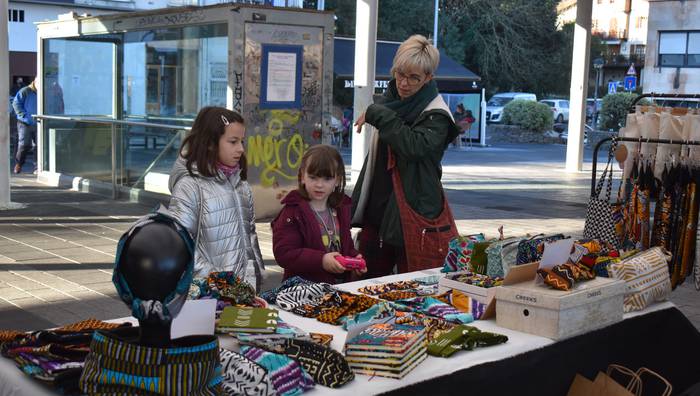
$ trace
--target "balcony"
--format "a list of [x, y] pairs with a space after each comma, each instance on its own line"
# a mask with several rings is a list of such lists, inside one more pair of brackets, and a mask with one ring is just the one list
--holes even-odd
[[603, 42], [612, 41], [616, 41], [627, 40], [628, 36], [628, 33], [626, 29], [611, 29], [607, 31], [593, 29], [592, 34], [600, 38]]
[[602, 57], [605, 61], [605, 67], [629, 67], [632, 63], [638, 68], [644, 66], [645, 56], [644, 54], [638, 54], [624, 55], [612, 53], [613, 54], [606, 54]]

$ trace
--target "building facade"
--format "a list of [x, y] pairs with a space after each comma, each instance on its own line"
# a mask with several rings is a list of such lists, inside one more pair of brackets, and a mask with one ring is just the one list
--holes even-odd
[[647, 39], [647, 72], [645, 73], [644, 92], [687, 94], [700, 94], [700, 0], [671, 1], [649, 0], [649, 29]]
[[[633, 64], [639, 83], [643, 80], [649, 12], [649, 0], [593, 0], [592, 15], [592, 35], [599, 37], [605, 49], [599, 54], [591, 54], [595, 58], [599, 57], [605, 61], [598, 83], [600, 87], [607, 87], [608, 82], [618, 82], [619, 90], [623, 90], [622, 81]], [[576, 0], [562, 0], [557, 7], [560, 25], [576, 21]], [[590, 73], [590, 86], [595, 85], [595, 73]]]

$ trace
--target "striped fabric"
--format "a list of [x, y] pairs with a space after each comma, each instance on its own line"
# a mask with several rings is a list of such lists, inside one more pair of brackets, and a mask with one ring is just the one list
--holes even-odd
[[[83, 373], [80, 379], [80, 390], [87, 395], [177, 395], [221, 395], [222, 368], [219, 363], [218, 340], [215, 336], [192, 336], [172, 341], [179, 346], [168, 348], [156, 348], [141, 346], [123, 340], [118, 336], [127, 333], [123, 331], [118, 334], [97, 331], [93, 336], [89, 354], [86, 359]], [[135, 335], [133, 330], [128, 334]]]
[[284, 355], [272, 353], [255, 347], [245, 346], [241, 346], [241, 353], [247, 358], [255, 362], [265, 368], [277, 394], [281, 396], [295, 396], [301, 394], [315, 386], [313, 379], [302, 367], [298, 362]]

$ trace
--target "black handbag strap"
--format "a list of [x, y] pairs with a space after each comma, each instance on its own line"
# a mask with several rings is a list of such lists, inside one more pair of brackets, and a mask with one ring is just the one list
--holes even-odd
[[612, 187], [613, 162], [612, 160], [617, 147], [617, 140], [613, 138], [609, 152], [608, 159], [606, 166], [602, 174], [600, 179], [597, 184], [594, 192], [593, 197], [600, 199], [600, 194], [602, 190], [604, 184], [605, 184], [606, 192], [605, 200], [607, 203], [610, 199]]

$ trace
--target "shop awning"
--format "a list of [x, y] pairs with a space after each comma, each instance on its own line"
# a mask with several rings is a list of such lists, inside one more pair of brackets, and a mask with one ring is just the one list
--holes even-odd
[[[336, 78], [353, 79], [354, 75], [354, 58], [355, 50], [354, 46], [355, 42], [353, 38], [336, 37], [334, 44], [334, 71]], [[464, 82], [477, 82], [482, 81], [480, 77], [474, 73], [447, 56], [443, 50], [440, 50], [440, 63], [435, 77], [439, 80], [450, 80]], [[401, 42], [377, 41], [376, 46], [376, 70], [375, 74], [377, 80], [387, 80], [391, 79], [390, 71], [394, 56]]]

